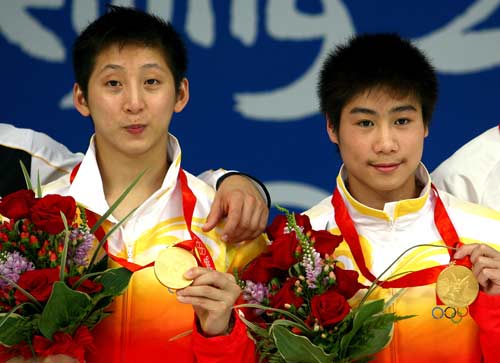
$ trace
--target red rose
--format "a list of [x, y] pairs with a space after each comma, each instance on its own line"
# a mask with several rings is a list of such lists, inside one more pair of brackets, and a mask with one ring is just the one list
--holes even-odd
[[[285, 215], [277, 215], [271, 224], [267, 227], [266, 232], [270, 240], [274, 240], [280, 236], [284, 234], [291, 232], [287, 227], [287, 221]], [[309, 219], [307, 215], [298, 214], [294, 214], [296, 222], [298, 226], [302, 227], [302, 231], [305, 233], [309, 232], [312, 228]]]
[[69, 226], [72, 222], [76, 213], [76, 204], [74, 199], [69, 196], [51, 195], [47, 195], [36, 202], [32, 209], [32, 221], [37, 227], [50, 234], [57, 234], [64, 230], [64, 225], [60, 213], [61, 212], [65, 215]]
[[298, 308], [302, 305], [304, 301], [303, 297], [297, 295], [294, 290], [294, 285], [298, 278], [288, 278], [285, 282], [279, 291], [275, 294], [270, 297], [270, 306], [274, 308], [285, 309], [284, 305], [289, 304], [294, 306]]
[[297, 262], [297, 258], [295, 256], [295, 252], [299, 244], [297, 240], [296, 233], [292, 231], [292, 233], [285, 234], [276, 238], [269, 247], [269, 251], [268, 253], [270, 257], [272, 267], [274, 267], [283, 270], [288, 270], [288, 268]]
[[287, 225], [287, 220], [285, 216], [283, 215], [279, 215], [274, 218], [274, 219], [270, 225], [266, 228], [266, 232], [270, 240], [273, 240], [279, 236], [289, 232], [289, 231], [285, 229]]
[[298, 244], [294, 233], [290, 233], [279, 237], [269, 246], [268, 252], [262, 253], [248, 265], [242, 274], [241, 278], [244, 280], [251, 280], [255, 282], [267, 283], [272, 278], [283, 274], [283, 271], [287, 271], [289, 267], [296, 263], [295, 251]]
[[338, 293], [332, 290], [329, 290], [321, 295], [314, 296], [311, 301], [311, 311], [313, 315], [323, 327], [326, 327], [340, 322], [350, 311], [350, 307], [346, 299]]
[[273, 277], [279, 274], [280, 270], [270, 267], [272, 266], [270, 257], [266, 254], [262, 254], [255, 259], [246, 267], [241, 276], [241, 280], [250, 280], [254, 282], [259, 282], [265, 284]]
[[314, 248], [323, 258], [327, 254], [332, 255], [335, 249], [342, 243], [343, 239], [343, 235], [334, 235], [329, 232], [325, 230], [321, 230], [319, 231], [311, 231], [311, 240], [314, 244]]
[[16, 220], [24, 218], [28, 218], [30, 216], [31, 208], [36, 201], [34, 192], [31, 190], [20, 190], [3, 197], [0, 201], [0, 214], [10, 219]]
[[[17, 283], [22, 288], [31, 294], [38, 302], [46, 302], [48, 299], [52, 291], [53, 283], [59, 280], [59, 268], [47, 268], [49, 269], [30, 270], [21, 274]], [[25, 302], [30, 300], [21, 291], [17, 290], [15, 293], [16, 302]]]
[[347, 299], [349, 299], [355, 295], [360, 289], [367, 288], [358, 282], [359, 275], [357, 271], [351, 270], [345, 270], [335, 265], [334, 272], [336, 279], [336, 284], [332, 288], [333, 290], [342, 295]]
[[[103, 284], [86, 279], [80, 284], [76, 290], [82, 292], [89, 294], [92, 294], [100, 292], [103, 288]], [[71, 287], [74, 288], [75, 283], [80, 279], [80, 276], [76, 276], [68, 278], [68, 282]]]

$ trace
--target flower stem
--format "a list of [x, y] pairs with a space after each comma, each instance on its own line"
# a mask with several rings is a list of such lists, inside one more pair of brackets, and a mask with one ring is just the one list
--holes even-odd
[[[415, 248], [422, 247], [430, 247], [443, 248], [455, 250], [458, 248], [444, 245], [426, 244], [419, 244], [409, 248], [404, 251], [378, 276], [376, 278], [372, 283], [363, 297], [358, 306], [362, 306], [374, 289], [378, 287], [381, 279], [383, 275], [387, 273], [395, 264], [399, 260], [408, 252]], [[389, 277], [389, 278], [410, 273], [413, 271], [405, 271]]]

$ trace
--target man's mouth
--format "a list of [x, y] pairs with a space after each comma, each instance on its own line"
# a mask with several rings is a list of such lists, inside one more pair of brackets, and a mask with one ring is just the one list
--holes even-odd
[[385, 173], [389, 173], [394, 171], [399, 168], [399, 167], [401, 163], [399, 162], [393, 162], [391, 163], [372, 163], [371, 165], [378, 171]]
[[125, 127], [126, 131], [132, 134], [139, 134], [143, 132], [146, 127], [146, 125], [140, 124], [133, 124], [135, 125], [130, 125]]

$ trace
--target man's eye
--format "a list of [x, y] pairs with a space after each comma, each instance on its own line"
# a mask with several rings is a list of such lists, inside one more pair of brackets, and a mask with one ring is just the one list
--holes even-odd
[[362, 127], [368, 127], [373, 126], [373, 122], [369, 120], [362, 120], [358, 122], [358, 125]]
[[409, 123], [410, 121], [409, 119], [405, 118], [399, 118], [401, 119], [397, 119], [395, 122], [396, 125], [405, 125]]
[[106, 82], [106, 86], [107, 85], [111, 87], [118, 87], [120, 84], [120, 82], [116, 80], [110, 80]]
[[156, 85], [160, 83], [157, 79], [149, 79], [144, 82], [148, 85]]

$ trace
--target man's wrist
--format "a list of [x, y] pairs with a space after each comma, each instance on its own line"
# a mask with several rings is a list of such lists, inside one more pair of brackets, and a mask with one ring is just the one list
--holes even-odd
[[263, 182], [262, 182], [256, 178], [248, 174], [240, 172], [235, 171], [231, 171], [226, 173], [217, 179], [216, 186], [216, 190], [217, 190], [222, 182], [227, 178], [231, 176], [238, 175], [249, 178], [253, 183], [256, 187], [259, 192], [266, 201], [268, 209], [270, 208], [271, 204], [271, 198], [269, 192], [265, 186]]

